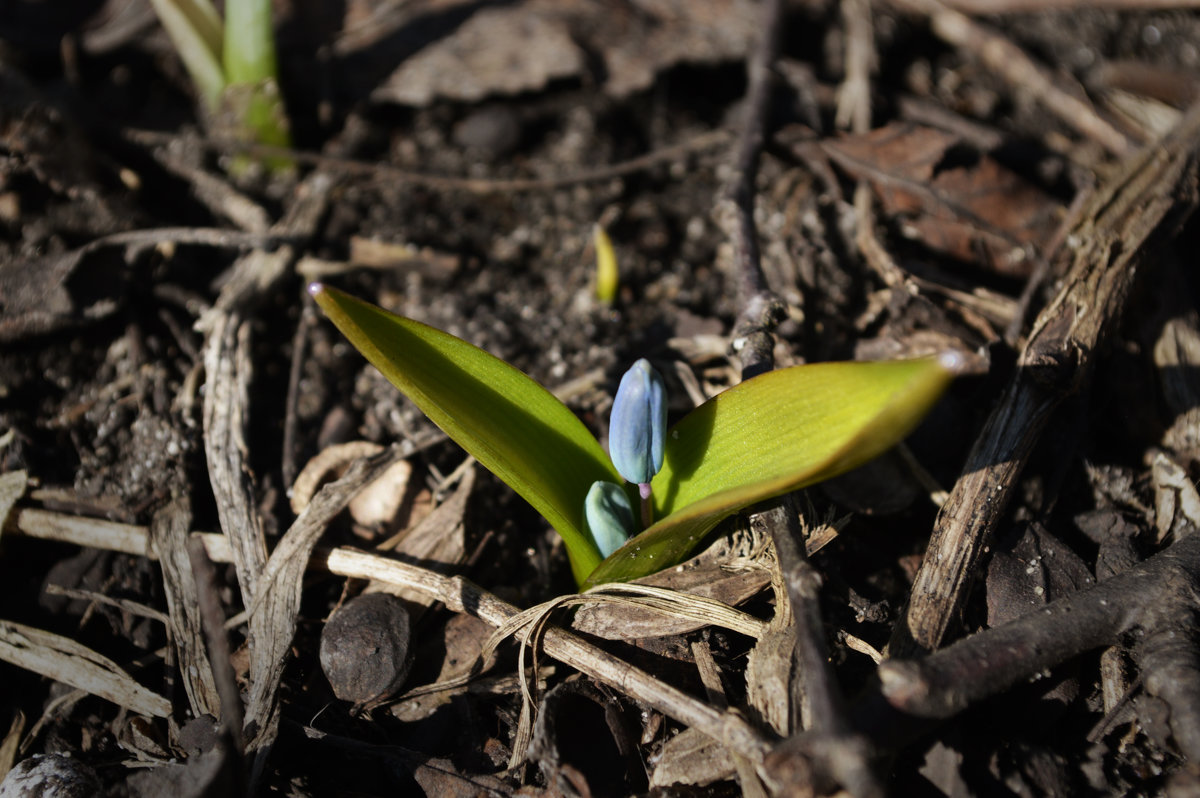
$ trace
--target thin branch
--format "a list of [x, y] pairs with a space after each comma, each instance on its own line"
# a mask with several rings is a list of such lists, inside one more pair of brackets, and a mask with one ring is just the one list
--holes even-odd
[[1172, 10], [1177, 9], [1200, 8], [1200, 0], [943, 0], [945, 5], [967, 14], [990, 15], [1053, 12], [1081, 9], [1092, 10], [1108, 9], [1124, 11]]
[[212, 675], [219, 698], [221, 729], [228, 736], [232, 749], [240, 758], [245, 752], [245, 743], [243, 732], [243, 708], [232, 664], [229, 644], [224, 625], [225, 621], [219, 598], [217, 573], [201, 539], [189, 537], [186, 546], [186, 554], [190, 561], [192, 577], [195, 583], [197, 608], [207, 646], [207, 659], [213, 663]]
[[[701, 134], [685, 142], [661, 148], [620, 163], [596, 168], [557, 178], [482, 179], [435, 175], [403, 169], [373, 162], [366, 162], [296, 150], [225, 139], [204, 138], [197, 141], [199, 145], [225, 153], [245, 153], [263, 158], [275, 157], [286, 158], [298, 164], [313, 166], [331, 174], [364, 176], [384, 181], [410, 184], [441, 191], [458, 191], [481, 195], [554, 190], [589, 183], [600, 182], [636, 173], [726, 144], [730, 137], [726, 131], [717, 130]], [[146, 146], [166, 145], [178, 140], [178, 136], [153, 131], [128, 129], [123, 133], [130, 141]]]
[[300, 396], [300, 387], [309, 334], [316, 320], [316, 316], [312, 302], [305, 291], [301, 302], [302, 310], [292, 342], [292, 356], [289, 372], [282, 445], [281, 470], [284, 487], [290, 493], [298, 472], [297, 461], [297, 430], [299, 422], [297, 408]]
[[[552, 626], [545, 629], [541, 643], [545, 654], [658, 710], [684, 724], [695, 728], [756, 764], [760, 763], [770, 747], [767, 739], [736, 713], [719, 711], [706, 702], [694, 698], [595, 646], [573, 633]], [[452, 611], [479, 618], [498, 628], [504, 625], [521, 611], [463, 578], [443, 576], [419, 567], [361, 552], [343, 548], [326, 553], [323, 564], [333, 573], [356, 578], [375, 579], [415, 590], [443, 603]], [[516, 633], [521, 640], [534, 632], [529, 626]], [[317, 551], [314, 562], [323, 556]]]
[[1138, 648], [1147, 689], [1161, 695], [1171, 705], [1171, 724], [1177, 742], [1189, 758], [1200, 756], [1196, 731], [1200, 718], [1196, 676], [1197, 642], [1180, 629], [1180, 617], [1194, 619], [1200, 574], [1200, 533], [1194, 532], [1142, 563], [1087, 590], [1064, 597], [1004, 625], [984, 630], [920, 659], [887, 660], [879, 666], [879, 681], [856, 703], [855, 724], [885, 749], [896, 750], [927, 731], [930, 726], [1088, 651], [1121, 643], [1133, 630], [1141, 629], [1146, 639]]
[[732, 174], [714, 209], [714, 216], [732, 244], [741, 313], [735, 325], [733, 345], [741, 360], [743, 379], [771, 370], [774, 364], [772, 331], [785, 312], [783, 303], [768, 287], [762, 270], [754, 214], [758, 162], [764, 142], [772, 89], [773, 64], [778, 57], [783, 0], [764, 0], [760, 27], [764, 37], [747, 62], [748, 86], [743, 123], [735, 148]]

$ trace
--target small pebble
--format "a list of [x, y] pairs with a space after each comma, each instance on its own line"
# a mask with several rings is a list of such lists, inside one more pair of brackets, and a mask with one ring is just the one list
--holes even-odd
[[521, 136], [521, 125], [516, 114], [511, 109], [495, 106], [474, 111], [458, 122], [453, 128], [453, 140], [460, 147], [486, 160], [494, 160], [507, 154], [519, 144]]
[[411, 625], [408, 611], [399, 599], [389, 594], [375, 593], [355, 598], [345, 604], [326, 624], [321, 636], [319, 655], [321, 666], [336, 696], [361, 708], [378, 704], [397, 692], [407, 677], [411, 663]]
[[94, 771], [87, 765], [70, 757], [57, 754], [45, 755], [34, 755], [16, 764], [0, 783], [0, 798], [92, 798], [101, 794], [101, 784]]

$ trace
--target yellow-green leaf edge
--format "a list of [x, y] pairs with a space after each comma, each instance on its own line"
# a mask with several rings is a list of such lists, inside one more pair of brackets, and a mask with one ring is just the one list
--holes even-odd
[[602, 560], [583, 519], [584, 497], [595, 480], [623, 482], [595, 437], [569, 408], [523, 372], [468, 342], [411, 319], [399, 316], [325, 285], [312, 284], [308, 290], [327, 316], [362, 354], [452, 439], [513, 489], [547, 519], [564, 540], [577, 584], [582, 582]]
[[959, 365], [955, 354], [934, 358], [878, 362], [847, 362], [804, 365], [768, 372], [729, 389], [700, 406], [672, 428], [667, 437], [663, 470], [652, 481], [656, 516], [662, 519], [612, 553], [589, 577], [582, 587], [637, 578], [681, 562], [717, 523], [742, 508], [844, 473], [874, 458], [907, 436], [943, 393]]

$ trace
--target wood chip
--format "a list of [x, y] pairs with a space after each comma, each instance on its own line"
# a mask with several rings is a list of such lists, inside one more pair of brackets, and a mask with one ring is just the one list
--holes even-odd
[[11, 621], [0, 620], [0, 659], [51, 679], [68, 684], [143, 715], [165, 718], [171, 714], [171, 705], [169, 701], [139, 684], [115, 663], [94, 651], [68, 638]]

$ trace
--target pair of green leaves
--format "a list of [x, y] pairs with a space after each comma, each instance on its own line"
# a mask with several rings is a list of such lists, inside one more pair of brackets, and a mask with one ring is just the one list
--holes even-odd
[[454, 440], [525, 499], [549, 521], [564, 540], [577, 583], [583, 587], [637, 578], [680, 563], [718, 522], [748, 505], [839, 475], [884, 452], [905, 437], [933, 405], [953, 377], [957, 359], [953, 356], [875, 363], [826, 363], [781, 369], [753, 378], [716, 396], [687, 415], [667, 433], [664, 466], [652, 481], [655, 522], [603, 561], [583, 518], [584, 499], [594, 481], [623, 482], [599, 443], [570, 409], [524, 373], [465, 341], [319, 284], [308, 289], [325, 313], [361, 353]]

